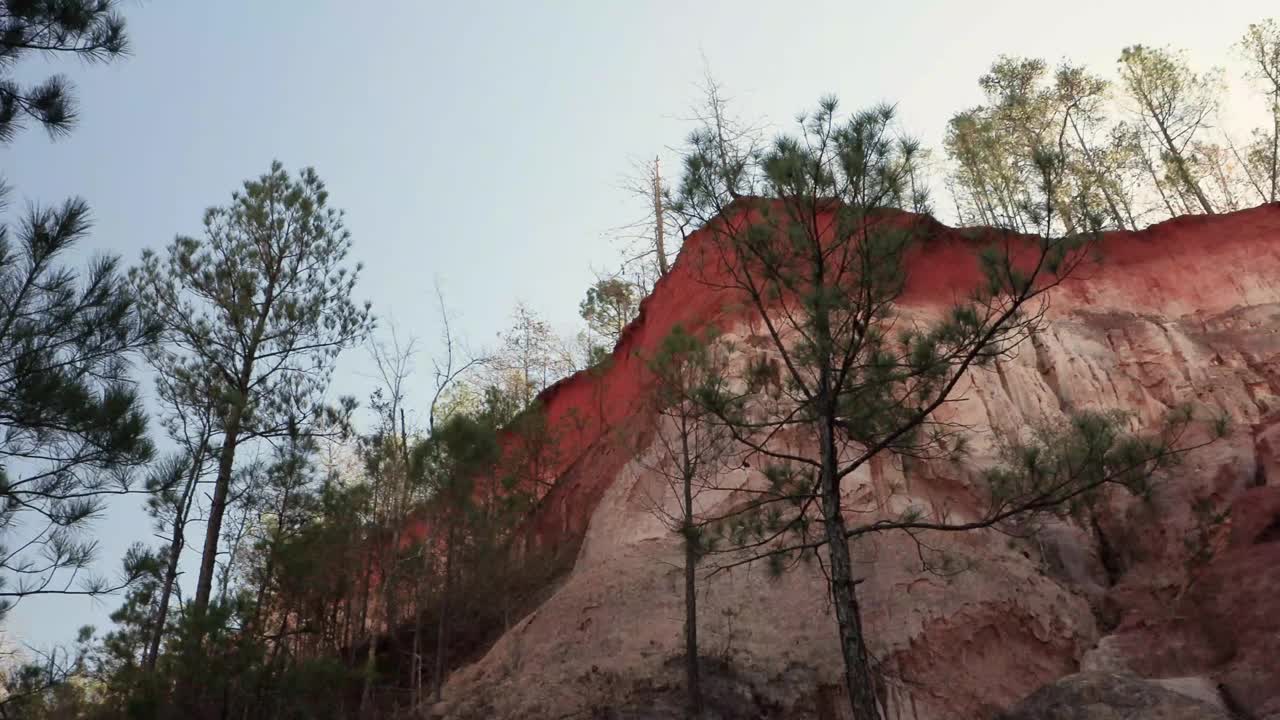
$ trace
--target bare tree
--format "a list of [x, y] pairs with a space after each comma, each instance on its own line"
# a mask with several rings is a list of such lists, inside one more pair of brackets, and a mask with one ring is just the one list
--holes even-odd
[[[393, 633], [399, 618], [396, 608], [397, 586], [403, 561], [402, 534], [409, 522], [415, 488], [409, 464], [408, 434], [404, 418], [407, 382], [412, 372], [416, 345], [413, 338], [402, 344], [393, 326], [390, 345], [378, 342], [370, 344], [369, 353], [377, 370], [380, 384], [371, 397], [370, 404], [377, 417], [377, 429], [360, 440], [360, 451], [365, 463], [371, 509], [372, 560], [377, 579], [375, 593], [383, 614], [382, 630]], [[359, 713], [366, 718], [373, 710], [373, 691], [376, 674], [377, 624], [371, 617], [367, 639], [368, 643]]]
[[524, 407], [531, 405], [539, 392], [574, 370], [575, 364], [570, 351], [556, 334], [551, 325], [526, 304], [519, 302], [513, 312], [511, 328], [499, 334], [501, 346], [488, 364], [499, 376], [496, 380], [521, 401]]
[[[623, 180], [622, 189], [645, 205], [646, 211], [637, 220], [612, 230], [608, 233], [622, 242], [623, 262], [615, 277], [623, 279], [637, 287], [641, 296], [647, 295], [657, 280], [668, 273], [691, 227], [683, 214], [670, 211], [674, 199], [671, 185], [663, 177], [660, 155], [652, 160], [634, 163], [631, 174]], [[697, 86], [698, 99], [684, 119], [708, 130], [727, 150], [725, 156], [717, 159], [722, 174], [746, 180], [744, 170], [751, 157], [762, 145], [763, 131], [761, 123], [746, 120], [733, 111], [733, 102], [704, 59], [703, 77]], [[735, 186], [735, 192], [746, 193], [748, 188]]]
[[671, 190], [661, 175], [660, 158], [656, 156], [651, 162], [635, 162], [630, 174], [623, 179], [621, 187], [627, 194], [645, 203], [646, 212], [636, 220], [610, 230], [606, 233], [620, 243], [623, 261], [615, 277], [635, 285], [641, 294], [647, 294], [658, 280], [668, 273], [680, 246], [675, 241], [682, 238], [683, 230], [676, 222], [676, 218], [665, 210]]

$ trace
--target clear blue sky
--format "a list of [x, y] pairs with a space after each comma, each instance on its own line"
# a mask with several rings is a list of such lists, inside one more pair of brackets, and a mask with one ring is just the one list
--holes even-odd
[[[784, 124], [824, 93], [836, 93], [848, 108], [881, 100], [897, 101], [905, 126], [937, 149], [949, 113], [981, 100], [975, 80], [998, 53], [1073, 59], [1110, 74], [1121, 47], [1135, 43], [1182, 46], [1202, 65], [1228, 63], [1231, 46], [1249, 23], [1280, 12], [1274, 2], [1089, 1], [789, 2], [335, 2], [315, 0], [125, 1], [134, 56], [107, 66], [30, 59], [18, 67], [23, 79], [64, 71], [76, 82], [83, 119], [71, 136], [54, 141], [35, 128], [0, 150], [0, 172], [15, 187], [14, 201], [54, 202], [79, 194], [95, 209], [95, 230], [85, 250], [117, 252], [133, 262], [144, 247], [162, 247], [177, 233], [199, 234], [201, 212], [279, 158], [290, 169], [312, 164], [327, 182], [333, 203], [347, 210], [356, 258], [366, 265], [357, 294], [372, 301], [385, 331], [388, 318], [428, 343], [437, 336], [432, 281], [439, 277], [461, 329], [476, 346], [490, 342], [520, 298], [568, 333], [593, 269], [613, 265], [617, 254], [603, 234], [644, 212], [618, 185], [634, 160], [663, 153], [685, 136], [705, 57], [742, 115]], [[38, 644], [69, 640], [79, 624], [107, 625], [106, 616], [119, 600], [25, 600], [8, 620], [8, 634]], [[117, 503], [98, 525], [105, 567], [112, 568], [128, 543], [148, 537], [139, 502]], [[358, 350], [343, 362], [337, 390], [362, 395], [368, 390], [366, 357]], [[1239, 112], [1253, 114], [1259, 101], [1238, 94]]]

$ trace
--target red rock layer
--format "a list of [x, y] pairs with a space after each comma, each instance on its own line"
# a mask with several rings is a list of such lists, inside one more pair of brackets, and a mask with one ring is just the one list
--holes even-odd
[[[549, 428], [556, 428], [556, 461], [548, 476], [558, 479], [526, 524], [529, 538], [536, 546], [552, 548], [579, 540], [606, 486], [631, 455], [622, 449], [645, 433], [650, 418], [644, 398], [650, 379], [645, 364], [666, 336], [678, 325], [693, 333], [709, 326], [725, 326], [745, 315], [740, 292], [728, 288], [714, 227], [697, 230], [686, 241], [678, 261], [641, 305], [639, 316], [625, 330], [606, 368], [579, 372], [550, 387], [538, 397]], [[1216, 313], [1238, 306], [1274, 300], [1280, 293], [1280, 203], [1225, 215], [1182, 217], [1139, 232], [1108, 232], [1097, 246], [1099, 261], [1087, 263], [1051, 295], [1054, 308], [1094, 306], [1140, 313]], [[949, 228], [931, 219], [906, 216], [907, 221], [922, 223], [922, 238], [906, 256], [907, 280], [902, 305], [943, 305], [963, 298], [982, 282], [975, 253], [996, 239], [991, 230]], [[620, 437], [610, 447], [600, 444], [613, 430]], [[569, 472], [585, 458], [592, 468]]]

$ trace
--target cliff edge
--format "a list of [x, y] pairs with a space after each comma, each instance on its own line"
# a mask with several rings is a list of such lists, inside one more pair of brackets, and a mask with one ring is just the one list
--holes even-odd
[[[1187, 683], [1208, 690], [1220, 706], [1257, 718], [1280, 717], [1280, 449], [1280, 204], [1225, 215], [1176, 219], [1139, 232], [1108, 233], [1101, 244], [1102, 258], [1052, 293], [1046, 326], [1010, 360], [969, 375], [953, 418], [976, 428], [972, 453], [962, 464], [877, 462], [845, 481], [850, 498], [893, 496], [962, 514], [975, 504], [976, 469], [992, 461], [999, 439], [1075, 408], [1120, 408], [1145, 424], [1184, 401], [1229, 414], [1234, 426], [1228, 438], [1190, 456], [1148, 501], [1116, 497], [1087, 525], [1052, 521], [1035, 537], [1011, 537], [992, 530], [927, 539], [935, 550], [964, 560], [968, 569], [952, 576], [922, 570], [917, 543], [894, 533], [863, 538], [851, 544], [871, 649], [885, 674], [890, 718], [991, 718], [1043, 685], [1082, 669]], [[698, 258], [710, 240], [704, 230], [694, 235], [621, 338], [607, 367], [577, 374], [548, 389], [541, 399], [549, 426], [560, 428], [552, 486], [523, 530], [525, 544], [573, 554], [573, 566], [547, 601], [505, 633], [481, 660], [452, 674], [437, 712], [447, 717], [668, 717], [663, 708], [679, 708], [682, 607], [679, 540], [650, 511], [664, 481], [649, 471], [655, 416], [643, 411], [648, 376], [644, 361], [676, 324], [692, 330], [714, 324], [745, 348], [761, 346], [736, 297], [710, 283]], [[837, 717], [839, 656], [821, 568], [803, 564], [776, 577], [752, 565], [713, 575], [700, 587], [700, 616], [710, 706], [725, 717]], [[929, 224], [928, 238], [911, 252], [902, 311], [929, 317], [966, 292], [977, 279], [976, 232]], [[725, 487], [747, 488], [763, 480], [751, 468], [738, 468], [721, 480]], [[706, 499], [704, 512], [730, 501], [727, 493]]]

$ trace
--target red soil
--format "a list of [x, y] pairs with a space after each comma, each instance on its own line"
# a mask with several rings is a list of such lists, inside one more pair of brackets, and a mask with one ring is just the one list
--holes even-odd
[[[640, 306], [639, 316], [625, 329], [606, 368], [579, 372], [547, 388], [538, 398], [549, 428], [556, 428], [557, 459], [546, 475], [556, 481], [527, 520], [526, 537], [537, 547], [553, 548], [579, 540], [605, 488], [633, 454], [635, 444], [648, 430], [653, 414], [644, 410], [650, 376], [645, 363], [677, 324], [692, 333], [713, 325], [724, 327], [745, 316], [742, 292], [727, 288], [725, 269], [717, 248], [715, 227], [706, 227], [687, 238], [678, 261]], [[1088, 262], [1050, 296], [1054, 303], [1085, 304], [1140, 313], [1150, 311], [1219, 312], [1268, 288], [1242, 287], [1236, 278], [1268, 269], [1280, 284], [1280, 244], [1260, 240], [1280, 237], [1280, 203], [1225, 215], [1185, 217], [1158, 224], [1140, 232], [1108, 232], [1099, 243], [1101, 262]], [[901, 304], [912, 306], [947, 304], [966, 296], [982, 279], [975, 252], [997, 238], [991, 229], [951, 229], [929, 218], [904, 215], [904, 221], [921, 223], [925, 236], [906, 255], [907, 281]]]

